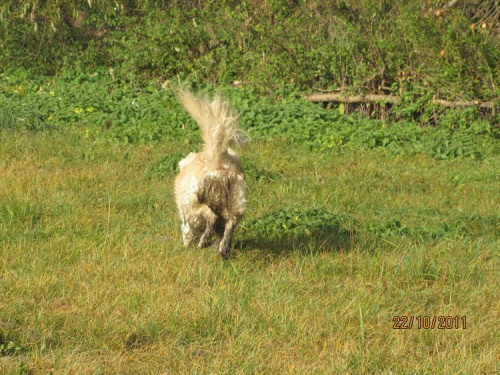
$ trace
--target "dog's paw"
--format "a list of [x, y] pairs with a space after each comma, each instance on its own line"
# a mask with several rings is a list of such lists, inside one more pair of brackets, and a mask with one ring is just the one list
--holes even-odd
[[230, 252], [220, 252], [221, 257], [225, 260], [228, 260], [230, 256]]
[[209, 238], [203, 238], [199, 241], [198, 246], [198, 248], [202, 249], [210, 246], [211, 244], [211, 239]]
[[231, 251], [231, 249], [227, 246], [221, 246], [218, 250], [218, 251], [222, 258], [226, 260], [229, 259]]

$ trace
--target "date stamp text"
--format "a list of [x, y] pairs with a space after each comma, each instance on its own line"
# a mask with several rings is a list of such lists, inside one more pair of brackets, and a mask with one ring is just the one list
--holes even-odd
[[467, 329], [467, 321], [466, 316], [446, 316], [393, 316], [393, 329], [410, 329], [414, 328], [421, 329]]

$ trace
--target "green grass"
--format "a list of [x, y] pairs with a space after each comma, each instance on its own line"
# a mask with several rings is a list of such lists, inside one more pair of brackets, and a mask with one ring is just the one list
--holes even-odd
[[[0, 373], [162, 374], [171, 373], [493, 373], [500, 369], [500, 306], [498, 301], [500, 232], [498, 154], [485, 155], [481, 160], [462, 158], [440, 161], [424, 153], [395, 154], [381, 147], [367, 150], [346, 148], [321, 151], [275, 139], [256, 138], [241, 150], [248, 173], [250, 210], [236, 233], [234, 257], [224, 262], [214, 251], [182, 247], [172, 190], [175, 160], [194, 146], [167, 140], [147, 145], [117, 145], [85, 137], [86, 128], [71, 127], [63, 131], [35, 132], [4, 130], [0, 134]], [[467, 316], [467, 330], [393, 330], [393, 316]]]

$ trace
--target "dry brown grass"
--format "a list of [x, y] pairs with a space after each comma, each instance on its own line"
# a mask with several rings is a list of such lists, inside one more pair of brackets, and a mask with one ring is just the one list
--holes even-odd
[[[268, 248], [251, 229], [238, 228], [236, 256], [226, 263], [210, 250], [182, 249], [172, 193], [172, 178], [148, 178], [145, 172], [149, 164], [175, 149], [171, 143], [153, 148], [94, 145], [81, 140], [78, 134], [16, 134], [0, 133], [0, 338], [19, 347], [0, 356], [0, 373], [67, 374], [297, 373], [491, 373], [499, 370], [500, 308], [498, 297], [500, 240], [498, 236], [498, 159], [439, 163], [424, 157], [391, 158], [375, 152], [343, 154], [302, 154], [275, 143], [256, 142], [245, 151], [250, 159], [281, 176], [275, 180], [252, 181], [250, 175], [250, 207], [248, 220], [257, 219], [278, 208], [322, 206], [350, 215], [359, 224], [352, 240], [338, 249], [325, 244], [321, 252], [306, 241]], [[379, 226], [368, 232], [368, 227], [395, 217], [431, 230], [460, 216], [472, 228], [459, 237], [451, 230], [435, 238], [410, 234], [382, 237]], [[468, 329], [448, 330], [393, 330], [394, 315], [455, 315], [467, 317]], [[255, 246], [246, 246], [253, 237]], [[480, 219], [467, 221], [474, 214]]]

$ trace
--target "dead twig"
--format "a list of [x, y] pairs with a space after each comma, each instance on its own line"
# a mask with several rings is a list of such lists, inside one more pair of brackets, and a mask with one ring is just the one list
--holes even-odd
[[[315, 93], [317, 94], [306, 95], [305, 98], [310, 101], [315, 103], [326, 102], [334, 102], [354, 104], [357, 103], [381, 103], [398, 104], [402, 101], [399, 97], [392, 95], [366, 94], [364, 95], [347, 95], [343, 93]], [[489, 109], [495, 112], [496, 108], [495, 103], [491, 102], [481, 102], [476, 100], [466, 101], [459, 100], [455, 101], [451, 101], [440, 99], [433, 99], [432, 104], [440, 105], [448, 108], [469, 107], [475, 106], [480, 108]]]

